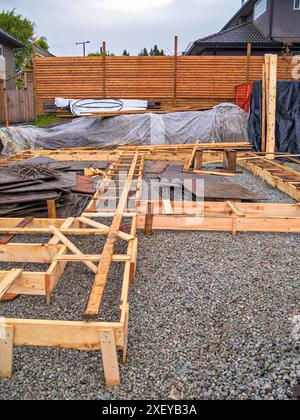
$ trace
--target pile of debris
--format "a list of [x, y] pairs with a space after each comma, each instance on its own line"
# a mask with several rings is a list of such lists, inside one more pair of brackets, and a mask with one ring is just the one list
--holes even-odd
[[86, 165], [89, 167], [94, 166], [89, 162], [61, 162], [45, 157], [36, 157], [22, 161], [14, 162], [13, 164], [0, 167], [0, 217], [22, 217], [28, 215], [36, 217], [47, 217], [50, 201], [54, 206], [54, 211], [57, 217], [63, 218], [80, 215], [87, 204], [91, 197], [96, 191], [95, 184], [93, 179], [82, 175]]

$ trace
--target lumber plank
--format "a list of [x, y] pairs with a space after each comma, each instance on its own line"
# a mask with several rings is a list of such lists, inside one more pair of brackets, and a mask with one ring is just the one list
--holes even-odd
[[0, 299], [4, 296], [6, 292], [10, 289], [14, 282], [19, 278], [22, 273], [22, 270], [20, 269], [13, 269], [1, 280], [0, 281]]
[[124, 189], [121, 195], [116, 213], [109, 231], [105, 245], [102, 253], [100, 262], [93, 287], [92, 288], [87, 306], [84, 314], [84, 318], [89, 319], [93, 319], [98, 317], [99, 311], [105, 288], [112, 261], [114, 249], [126, 205], [129, 192], [135, 171], [136, 165], [138, 161], [139, 153], [135, 152], [127, 180], [124, 186]]
[[108, 330], [100, 331], [100, 336], [101, 348], [105, 377], [106, 386], [110, 388], [114, 388], [120, 384], [120, 378], [119, 367], [116, 348], [115, 337], [114, 330]]

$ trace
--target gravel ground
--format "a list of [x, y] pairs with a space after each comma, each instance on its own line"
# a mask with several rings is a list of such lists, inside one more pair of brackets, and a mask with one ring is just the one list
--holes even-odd
[[[105, 389], [100, 352], [90, 352], [29, 348], [14, 348], [14, 377], [10, 380], [0, 380], [0, 399], [207, 399], [291, 399], [293, 386], [300, 384], [300, 342], [293, 332], [293, 317], [299, 315], [300, 282], [298, 273], [300, 236], [291, 234], [240, 234], [235, 238], [225, 233], [156, 232], [150, 239], [139, 234], [139, 258], [136, 282], [130, 293], [130, 316], [128, 362], [126, 367], [121, 367], [122, 385], [113, 391]], [[45, 305], [43, 298], [23, 296], [12, 303], [0, 304], [0, 315], [14, 317], [77, 320], [81, 318], [93, 278], [84, 266], [70, 264], [56, 290], [50, 310]], [[122, 276], [121, 267], [116, 265], [110, 277], [100, 318], [110, 321], [117, 320]], [[279, 192], [268, 187], [250, 175], [238, 176], [238, 182], [273, 200], [286, 202], [292, 201]], [[99, 241], [91, 237], [75, 241], [83, 251], [94, 253], [99, 247]], [[10, 264], [1, 264], [1, 269], [8, 268]], [[45, 268], [34, 266], [37, 270]]]

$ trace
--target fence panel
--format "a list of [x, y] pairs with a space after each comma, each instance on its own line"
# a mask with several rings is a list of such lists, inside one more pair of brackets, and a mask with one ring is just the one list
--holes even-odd
[[[235, 102], [235, 89], [237, 85], [245, 83], [247, 71], [247, 57], [211, 57], [207, 56], [193, 57], [182, 56], [177, 58], [173, 57], [106, 57], [105, 60], [101, 57], [37, 58], [35, 62], [36, 97], [37, 113], [42, 115], [44, 102], [52, 102], [56, 96], [75, 99], [88, 98], [100, 99], [106, 96], [108, 98], [140, 99], [161, 101], [164, 109], [172, 104], [175, 98], [178, 106], [196, 106], [203, 109], [208, 108], [221, 102]], [[291, 71], [292, 67], [290, 57], [278, 57], [278, 79], [291, 79]], [[252, 82], [261, 79], [264, 57], [251, 57], [250, 78]], [[174, 63], [177, 59], [177, 71]], [[176, 76], [178, 83], [173, 83]]]

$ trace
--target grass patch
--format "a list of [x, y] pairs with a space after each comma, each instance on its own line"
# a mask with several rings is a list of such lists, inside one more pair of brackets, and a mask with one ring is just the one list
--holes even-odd
[[31, 123], [29, 124], [38, 127], [47, 127], [56, 123], [60, 123], [61, 121], [56, 115], [50, 114], [46, 114], [48, 115], [42, 115], [37, 117], [37, 121]]

